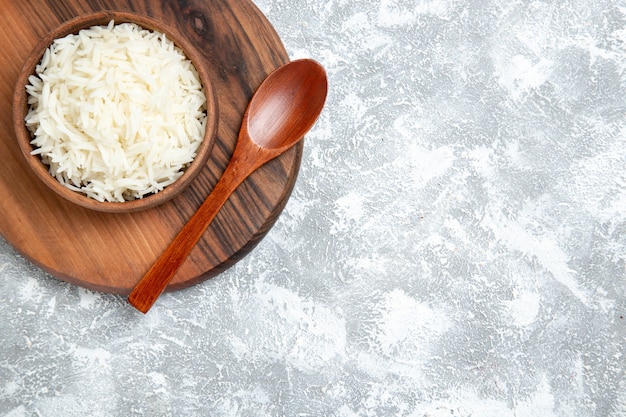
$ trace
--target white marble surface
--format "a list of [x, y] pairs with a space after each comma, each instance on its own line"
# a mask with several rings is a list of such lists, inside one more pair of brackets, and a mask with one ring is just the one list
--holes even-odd
[[221, 416], [616, 417], [626, 416], [626, 17], [626, 2], [595, 0], [536, 1], [458, 0], [261, 0], [257, 2], [280, 34], [292, 58], [313, 57], [328, 69], [331, 88], [326, 110], [306, 142], [302, 171], [290, 202], [275, 227], [251, 255], [220, 276], [194, 288], [163, 296], [146, 317], [132, 310], [121, 297], [91, 292], [55, 280], [17, 255], [7, 243], [0, 242], [0, 416]]

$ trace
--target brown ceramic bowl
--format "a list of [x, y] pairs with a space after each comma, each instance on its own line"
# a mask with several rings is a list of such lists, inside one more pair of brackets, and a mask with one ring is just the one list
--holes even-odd
[[[205, 166], [216, 138], [218, 119], [218, 111], [215, 91], [198, 51], [175, 30], [171, 30], [168, 26], [150, 18], [125, 12], [104, 11], [78, 17], [64, 23], [41, 40], [28, 57], [19, 75], [14, 94], [13, 111], [13, 122], [18, 143], [29, 166], [40, 179], [53, 191], [64, 198], [80, 206], [103, 212], [130, 212], [154, 207], [171, 199], [187, 187], [195, 177]], [[31, 155], [34, 146], [30, 143], [33, 138], [24, 121], [28, 108], [28, 96], [25, 87], [28, 83], [29, 76], [33, 75], [45, 51], [55, 39], [78, 33], [81, 29], [108, 24], [113, 19], [115, 24], [126, 23], [135, 23], [145, 29], [163, 33], [180, 48], [191, 61], [197, 70], [207, 98], [207, 118], [205, 135], [195, 158], [178, 180], [160, 191], [142, 198], [124, 202], [100, 202], [81, 193], [73, 191], [63, 185], [49, 173], [49, 167], [43, 163], [39, 155]]]

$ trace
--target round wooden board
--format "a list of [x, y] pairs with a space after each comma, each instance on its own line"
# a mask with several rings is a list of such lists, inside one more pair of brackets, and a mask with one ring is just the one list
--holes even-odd
[[[126, 1], [118, 0], [39, 0], [27, 2], [0, 0], [0, 157], [0, 231], [3, 237], [22, 254], [48, 272], [65, 281], [98, 291], [127, 295], [210, 192], [225, 168], [235, 145], [243, 114], [251, 96], [266, 75], [289, 60], [284, 47], [271, 25], [255, 5], [248, 0], [187, 0], [183, 1], [153, 0]], [[207, 166], [187, 190], [170, 202], [153, 209], [129, 214], [113, 214], [96, 212], [76, 206], [56, 196], [29, 171], [17, 145], [11, 120], [12, 97], [19, 70], [31, 50], [46, 33], [68, 19], [97, 10], [119, 10], [133, 12], [166, 21], [201, 50], [203, 62], [215, 84], [218, 97], [219, 113], [218, 138]], [[295, 148], [261, 168], [239, 188], [220, 212], [195, 249], [174, 278], [167, 290], [180, 289], [200, 282], [221, 272], [246, 255], [270, 229], [287, 202], [299, 170], [303, 144]]]

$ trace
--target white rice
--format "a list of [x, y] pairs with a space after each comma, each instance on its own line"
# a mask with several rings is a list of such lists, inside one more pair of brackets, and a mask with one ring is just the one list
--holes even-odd
[[159, 191], [176, 181], [192, 161], [204, 136], [206, 121], [206, 98], [197, 72], [188, 58], [163, 34], [146, 30], [133, 23], [114, 24], [112, 20], [107, 26], [96, 26], [54, 41], [47, 50], [26, 87], [30, 108], [25, 121], [33, 136], [34, 154], [40, 155], [52, 175], [65, 186], [100, 201], [122, 202], [137, 199]]

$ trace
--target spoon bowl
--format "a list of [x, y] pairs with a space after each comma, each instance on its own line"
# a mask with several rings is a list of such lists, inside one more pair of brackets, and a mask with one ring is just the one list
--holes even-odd
[[313, 60], [300, 60], [290, 64], [289, 70], [280, 69], [271, 75], [264, 83], [263, 88], [259, 89], [250, 102], [247, 112], [247, 134], [252, 142], [265, 149], [279, 149], [286, 146], [291, 147], [294, 141], [299, 141], [315, 122], [325, 102], [326, 94], [319, 94], [323, 90], [319, 87], [327, 83], [324, 69]]
[[146, 313], [166, 287], [226, 201], [239, 185], [257, 169], [288, 150], [300, 141], [314, 124], [322, 110], [327, 95], [328, 85], [326, 73], [321, 65], [309, 58], [290, 62], [277, 69], [266, 78], [255, 93], [244, 114], [242, 124], [233, 155], [223, 175], [207, 198], [200, 207], [131, 292], [128, 298], [129, 302], [142, 313]]

